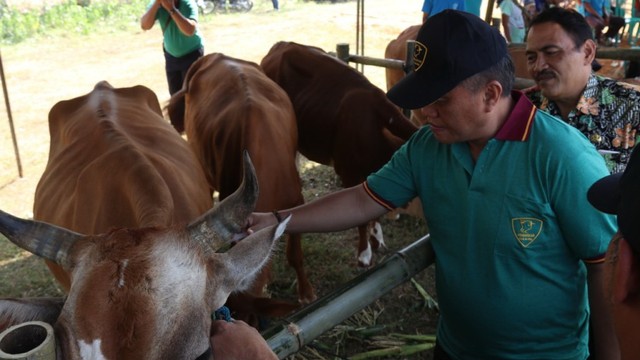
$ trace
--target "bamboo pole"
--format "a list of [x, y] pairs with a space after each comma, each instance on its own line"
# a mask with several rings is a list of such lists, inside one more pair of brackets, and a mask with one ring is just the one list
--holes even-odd
[[396, 287], [409, 280], [418, 273], [434, 263], [435, 257], [428, 234], [395, 254], [383, 262], [351, 280], [341, 288], [327, 295], [285, 319], [262, 333], [267, 342], [280, 359], [296, 352], [314, 339], [333, 327], [341, 323], [349, 317], [367, 306]]
[[14, 127], [8, 94], [4, 72], [2, 62], [2, 57], [0, 51], [0, 75], [4, 96], [5, 103], [7, 111], [14, 149], [19, 175], [21, 179], [23, 176], [22, 166], [19, 151], [17, 140]]
[[56, 346], [53, 328], [47, 323], [39, 321], [30, 321], [13, 326], [0, 333], [0, 359], [5, 360], [56, 360]]

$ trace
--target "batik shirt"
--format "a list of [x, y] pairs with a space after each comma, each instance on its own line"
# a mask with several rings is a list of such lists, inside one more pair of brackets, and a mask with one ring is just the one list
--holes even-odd
[[[613, 173], [623, 172], [640, 134], [640, 92], [628, 84], [593, 74], [589, 78], [586, 87], [575, 109], [571, 111], [564, 121], [580, 130], [601, 153], [606, 159], [609, 170]], [[527, 92], [527, 95], [538, 108], [555, 116], [561, 118], [559, 107], [552, 101], [542, 95], [539, 89], [535, 88]]]

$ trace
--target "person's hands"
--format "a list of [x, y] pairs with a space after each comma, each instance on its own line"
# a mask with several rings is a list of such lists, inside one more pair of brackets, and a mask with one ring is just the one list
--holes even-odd
[[261, 213], [255, 212], [250, 214], [246, 221], [245, 230], [243, 233], [239, 233], [234, 235], [232, 241], [239, 241], [257, 231], [263, 228], [273, 225], [277, 224], [278, 220], [273, 213]]
[[172, 0], [158, 0], [163, 8], [168, 11], [170, 11], [175, 8], [174, 1]]
[[258, 331], [243, 321], [237, 320], [231, 322], [227, 322], [223, 320], [214, 320], [211, 326], [211, 346], [214, 359], [229, 360], [244, 360], [248, 359], [265, 360], [279, 359], [278, 358]]

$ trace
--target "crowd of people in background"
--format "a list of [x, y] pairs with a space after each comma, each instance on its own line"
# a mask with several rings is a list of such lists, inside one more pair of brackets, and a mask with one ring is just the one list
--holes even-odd
[[[601, 66], [596, 59], [597, 46], [609, 45], [624, 23], [624, 19], [611, 15], [609, 11], [609, 0], [574, 0], [570, 1], [550, 0], [527, 0], [523, 6], [516, 0], [496, 0], [502, 14], [502, 34], [508, 43], [524, 43], [526, 47], [527, 68], [530, 76], [535, 82], [536, 86], [523, 90], [536, 107], [557, 117], [580, 130], [604, 157], [611, 173], [623, 172], [640, 133], [640, 94], [638, 87], [595, 74]], [[424, 0], [423, 15], [425, 19], [447, 9], [456, 9], [466, 11], [464, 0]], [[594, 26], [596, 15], [605, 21]], [[608, 26], [607, 31], [603, 33], [604, 26]]]
[[[546, 9], [557, 7], [575, 10], [585, 18], [593, 30], [598, 44], [608, 46], [612, 45], [620, 31], [625, 25], [625, 18], [616, 15], [616, 4], [611, 3], [612, 0], [524, 0], [524, 4], [517, 0], [497, 0], [496, 5], [500, 10], [504, 36], [509, 43], [524, 43], [527, 26], [534, 16]], [[483, 17], [480, 11], [482, 0], [424, 0], [422, 9], [424, 22], [430, 15], [434, 15], [446, 9], [451, 9], [465, 11]], [[606, 27], [607, 31], [603, 32]]]

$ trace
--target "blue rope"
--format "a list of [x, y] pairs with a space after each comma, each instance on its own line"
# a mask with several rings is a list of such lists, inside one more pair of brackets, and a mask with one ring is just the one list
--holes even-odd
[[215, 311], [212, 315], [212, 319], [215, 320], [224, 320], [228, 322], [232, 321], [232, 320], [229, 308], [225, 306], [222, 306], [222, 307]]

